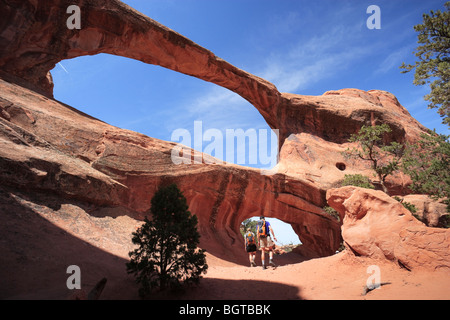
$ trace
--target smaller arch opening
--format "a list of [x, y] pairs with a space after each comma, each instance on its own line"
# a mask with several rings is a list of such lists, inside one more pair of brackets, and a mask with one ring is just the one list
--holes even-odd
[[[297, 246], [302, 244], [298, 236], [294, 230], [291, 224], [287, 223], [275, 218], [267, 218], [266, 216], [265, 220], [270, 223], [277, 239], [278, 240], [274, 243], [278, 246]], [[248, 227], [256, 236], [256, 228], [257, 224], [260, 219], [259, 217], [252, 217], [241, 222], [240, 229], [241, 234], [244, 238], [244, 234]]]
[[[271, 235], [272, 240], [275, 246], [273, 252], [273, 260], [276, 265], [283, 265], [302, 262], [311, 258], [310, 257], [304, 256], [301, 251], [303, 245], [298, 235], [294, 230], [294, 226], [289, 223], [283, 221], [275, 218], [267, 218], [266, 216], [265, 221], [269, 222], [275, 234], [276, 242]], [[257, 234], [256, 230], [258, 222], [260, 221], [260, 217], [251, 217], [241, 222], [240, 227], [240, 232], [244, 241], [245, 241], [247, 228], [250, 228], [255, 237], [256, 251], [248, 252], [248, 257], [249, 261], [252, 266], [262, 266], [262, 258], [263, 252], [260, 248], [257, 239]], [[266, 250], [265, 258], [269, 264], [270, 259], [270, 255]], [[247, 246], [245, 250], [249, 250]]]
[[339, 162], [338, 163], [337, 161], [336, 166], [340, 171], [344, 171], [346, 170], [346, 166], [345, 163]]

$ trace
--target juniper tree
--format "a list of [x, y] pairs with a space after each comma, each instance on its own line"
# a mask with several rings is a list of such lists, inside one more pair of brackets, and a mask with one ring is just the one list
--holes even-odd
[[386, 123], [381, 125], [369, 126], [362, 126], [359, 132], [350, 136], [349, 142], [355, 142], [359, 145], [355, 148], [347, 149], [345, 155], [358, 158], [369, 162], [373, 171], [378, 178], [383, 191], [387, 193], [388, 191], [385, 185], [385, 179], [399, 169], [399, 164], [403, 154], [404, 149], [404, 145], [396, 142], [392, 142], [388, 144], [384, 143], [383, 140], [384, 135], [392, 131]]
[[423, 23], [413, 27], [418, 33], [418, 43], [419, 45], [414, 53], [418, 60], [414, 64], [410, 65], [402, 64], [400, 68], [403, 69], [402, 73], [406, 73], [415, 69], [414, 82], [415, 85], [424, 85], [429, 83], [431, 92], [425, 96], [425, 100], [430, 101], [428, 108], [438, 108], [438, 112], [443, 119], [443, 122], [450, 126], [450, 26], [450, 1], [444, 4], [446, 10], [442, 12], [438, 10], [423, 15]]
[[343, 181], [341, 182], [341, 186], [354, 186], [371, 189], [375, 189], [369, 178], [360, 174], [355, 174], [349, 175], [345, 174]]
[[410, 176], [412, 180], [412, 184], [410, 187], [413, 191], [430, 195], [433, 199], [445, 199], [444, 202], [448, 204], [447, 211], [450, 212], [450, 145], [449, 140], [450, 136], [446, 135], [441, 135], [431, 131], [429, 134], [422, 134], [420, 140], [413, 145], [408, 145], [405, 154], [402, 165], [402, 170]]
[[198, 248], [200, 236], [197, 229], [197, 217], [189, 212], [186, 200], [182, 193], [175, 184], [160, 189], [155, 194], [151, 201], [151, 220], [146, 217], [144, 223], [133, 235], [132, 242], [139, 247], [129, 253], [130, 262], [126, 264], [128, 273], [133, 273], [141, 286], [139, 291], [141, 296], [149, 294], [154, 288], [158, 288], [162, 291], [168, 288], [178, 287], [181, 283], [198, 283], [202, 273], [206, 273], [207, 269], [206, 258], [203, 250]]

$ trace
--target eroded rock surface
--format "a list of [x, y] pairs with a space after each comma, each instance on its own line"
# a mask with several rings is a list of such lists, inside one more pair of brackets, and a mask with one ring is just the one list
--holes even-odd
[[[58, 206], [65, 202], [89, 208], [79, 214], [90, 222], [83, 212], [105, 219], [126, 215], [138, 224], [149, 208], [151, 197], [161, 184], [176, 182], [188, 200], [190, 211], [198, 216], [202, 245], [210, 254], [232, 261], [246, 260], [238, 227], [244, 219], [263, 214], [268, 217], [275, 217], [291, 224], [303, 243], [301, 252], [313, 256], [325, 256], [335, 253], [341, 241], [340, 223], [322, 210], [326, 203], [326, 191], [337, 184], [348, 173], [361, 173], [369, 175], [370, 170], [365, 162], [344, 159], [341, 153], [348, 147], [347, 139], [363, 125], [385, 123], [391, 127], [392, 133], [386, 140], [414, 142], [425, 128], [416, 121], [392, 94], [383, 91], [348, 89], [327, 92], [320, 96], [309, 96], [280, 93], [273, 84], [237, 68], [197, 44], [116, 0], [107, 1], [95, 0], [64, 1], [2, 0], [0, 6], [0, 177], [7, 199], [13, 199], [18, 190], [25, 195], [36, 195], [30, 201], [34, 204], [47, 201], [38, 195], [48, 194], [58, 198]], [[161, 66], [217, 84], [238, 94], [253, 104], [271, 127], [280, 131], [280, 160], [272, 175], [262, 175], [259, 170], [227, 164], [173, 164], [170, 153], [175, 144], [114, 127], [53, 99], [50, 71], [61, 60], [107, 52]], [[90, 237], [84, 228], [70, 229], [75, 226], [51, 212], [62, 230], [71, 230], [78, 238], [122, 256], [130, 243], [125, 241], [122, 248], [114, 248], [102, 236]], [[413, 252], [414, 242], [399, 241], [392, 245], [386, 237], [387, 247], [375, 245], [368, 254], [391, 256], [391, 247], [402, 248], [403, 252]], [[81, 8], [82, 28], [71, 30], [66, 27], [67, 7], [74, 4]], [[401, 195], [407, 193], [408, 178], [399, 174], [388, 181], [389, 191]], [[414, 236], [427, 230], [415, 224], [396, 237], [400, 239], [419, 239]], [[20, 207], [30, 216], [33, 212], [21, 201], [14, 201], [14, 208], [20, 218]], [[358, 237], [347, 241], [353, 248], [359, 248]], [[105, 234], [102, 229], [88, 223], [99, 235]], [[45, 228], [40, 228], [40, 236], [46, 237]], [[71, 211], [54, 211], [71, 216]], [[58, 233], [52, 229], [52, 242]], [[3, 213], [9, 207], [1, 203]], [[128, 226], [135, 225], [129, 220], [125, 220]]]
[[379, 259], [385, 259], [396, 262], [409, 269], [420, 268], [437, 269], [442, 268], [450, 270], [450, 229], [427, 227], [413, 216], [410, 211], [405, 208], [397, 200], [393, 199], [383, 192], [350, 186], [341, 188], [328, 190], [327, 195], [328, 203], [339, 212], [343, 219], [342, 232], [344, 243], [354, 254]]
[[[327, 189], [342, 178], [345, 173], [368, 172], [366, 163], [344, 160], [341, 154], [350, 135], [358, 131], [361, 125], [387, 123], [393, 131], [387, 139], [402, 142], [414, 142], [425, 128], [416, 121], [391, 93], [378, 90], [364, 91], [356, 89], [346, 89], [326, 92], [321, 96], [309, 96], [280, 93], [274, 85], [267, 81], [239, 69], [183, 36], [136, 11], [119, 1], [91, 1], [76, 1], [82, 15], [82, 28], [71, 30], [66, 27], [68, 16], [66, 9], [74, 1], [20, 1], [4, 1], [0, 12], [5, 19], [0, 27], [0, 68], [16, 81], [52, 96], [52, 85], [49, 73], [59, 61], [85, 55], [107, 53], [132, 58], [146, 63], [158, 65], [217, 84], [238, 94], [255, 106], [270, 126], [280, 131], [280, 159], [279, 172], [313, 182], [320, 188]], [[393, 192], [401, 194], [406, 192], [407, 178], [400, 175], [387, 182]]]
[[234, 250], [242, 250], [239, 224], [247, 218], [262, 215], [277, 217], [292, 224], [305, 246], [320, 256], [332, 254], [339, 245], [340, 237], [339, 223], [320, 209], [325, 205], [324, 191], [309, 182], [291, 178], [283, 174], [262, 175], [259, 170], [228, 164], [174, 164], [171, 158], [171, 151], [175, 144], [148, 137], [141, 134], [111, 126], [60, 103], [14, 84], [0, 80], [0, 87], [6, 111], [17, 110], [9, 113], [8, 120], [0, 117], [0, 160], [0, 174], [5, 184], [31, 191], [44, 191], [57, 194], [66, 199], [73, 199], [90, 203], [97, 206], [117, 206], [127, 208], [135, 219], [142, 219], [149, 209], [151, 197], [161, 184], [176, 182], [187, 198], [191, 212], [198, 216], [203, 246], [232, 260], [240, 255]]

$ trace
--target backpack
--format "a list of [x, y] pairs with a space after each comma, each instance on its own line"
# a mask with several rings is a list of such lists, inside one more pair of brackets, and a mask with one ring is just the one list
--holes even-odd
[[254, 244], [255, 244], [255, 240], [254, 235], [252, 232], [248, 232], [246, 235], [246, 243], [247, 245]]
[[258, 224], [257, 231], [260, 237], [266, 237], [268, 236], [267, 232], [266, 221], [264, 220], [262, 220], [258, 222]]

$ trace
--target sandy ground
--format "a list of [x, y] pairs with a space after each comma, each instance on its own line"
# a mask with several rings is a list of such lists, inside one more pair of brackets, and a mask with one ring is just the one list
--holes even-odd
[[[124, 300], [139, 299], [137, 286], [132, 275], [126, 274], [126, 267], [129, 235], [136, 227], [134, 220], [126, 217], [110, 218], [94, 217], [87, 213], [89, 208], [67, 203], [52, 207], [47, 205], [51, 199], [45, 199], [46, 206], [18, 196], [0, 192], [1, 214], [4, 223], [0, 224], [0, 299], [70, 299], [87, 293], [105, 276], [108, 280], [100, 299], [105, 300], [119, 299]], [[262, 269], [259, 253], [256, 260], [258, 266], [251, 268], [245, 258], [246, 253], [242, 252], [245, 264], [236, 264], [212, 255], [210, 250], [207, 254], [208, 271], [198, 285], [180, 294], [155, 294], [152, 299], [209, 300], [355, 300], [374, 299], [393, 300], [397, 299], [414, 300], [450, 300], [450, 270], [405, 270], [395, 263], [354, 256], [345, 252], [324, 258], [307, 260], [293, 252], [275, 256], [275, 261], [279, 266], [275, 269]], [[68, 289], [66, 282], [69, 276], [66, 270], [69, 265], [80, 266], [82, 273], [81, 278], [82, 292], [75, 292]], [[379, 267], [379, 281], [386, 284], [363, 295], [363, 291], [368, 279], [374, 275], [367, 270], [372, 264]]]
[[374, 300], [450, 300], [450, 270], [445, 270], [432, 272], [423, 270], [407, 271], [390, 262], [380, 261], [376, 264], [379, 268], [379, 280], [383, 285], [378, 288], [368, 292], [364, 290], [367, 283], [368, 278], [373, 279], [376, 274], [367, 267], [374, 265], [374, 260], [360, 257], [355, 257], [342, 253], [329, 257], [299, 262], [303, 258], [293, 253], [274, 257], [280, 265], [275, 269], [271, 268], [264, 270], [260, 266], [251, 268], [246, 266], [233, 265], [210, 256], [208, 257], [209, 269], [198, 287], [178, 298], [188, 299], [263, 300]]
[[[257, 267], [252, 267], [234, 264], [209, 255], [207, 257], [209, 269], [199, 284], [177, 294], [170, 293], [154, 294], [149, 300], [306, 300], [450, 300], [450, 270], [437, 271], [421, 270], [407, 271], [393, 263], [352, 256], [342, 253], [329, 257], [303, 261], [302, 256], [292, 253], [274, 257], [279, 267], [263, 270], [259, 261]], [[108, 281], [100, 299], [105, 300], [139, 300], [138, 288], [132, 276], [126, 274], [122, 260], [105, 260], [106, 264], [115, 266], [107, 276]], [[105, 273], [93, 273], [89, 275], [83, 274], [83, 292], [70, 292], [62, 286], [40, 290], [24, 288], [19, 295], [3, 297], [7, 299], [63, 299], [86, 298], [86, 294]], [[379, 279], [383, 284], [380, 288], [365, 292], [365, 288], [368, 278], [374, 275], [367, 268], [375, 263], [379, 268]], [[36, 283], [34, 287], [45, 288], [44, 283]]]

